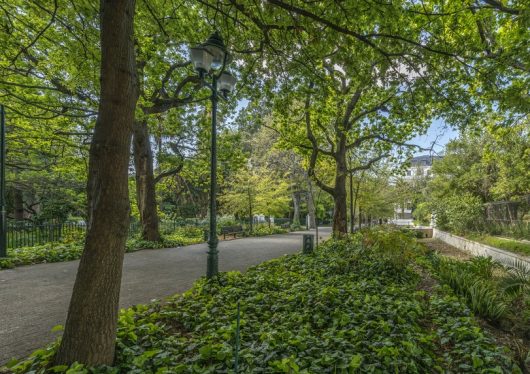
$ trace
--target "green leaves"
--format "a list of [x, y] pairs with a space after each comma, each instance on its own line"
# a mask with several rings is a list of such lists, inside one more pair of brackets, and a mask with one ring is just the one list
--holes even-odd
[[[127, 372], [166, 373], [215, 373], [232, 371], [235, 334], [236, 304], [241, 303], [240, 372], [289, 373], [422, 372], [468, 372], [517, 369], [508, 357], [481, 331], [465, 305], [459, 300], [442, 292], [429, 295], [417, 291], [419, 277], [413, 269], [415, 256], [421, 256], [422, 252], [415, 248], [411, 237], [400, 232], [373, 230], [364, 239], [364, 250], [360, 246], [360, 234], [342, 241], [328, 241], [310, 256], [295, 255], [282, 257], [251, 268], [244, 274], [237, 272], [223, 273], [213, 280], [200, 279], [192, 289], [165, 302], [138, 306], [120, 312], [115, 368], [90, 368], [95, 373]], [[40, 368], [46, 354], [44, 350], [19, 367]]]

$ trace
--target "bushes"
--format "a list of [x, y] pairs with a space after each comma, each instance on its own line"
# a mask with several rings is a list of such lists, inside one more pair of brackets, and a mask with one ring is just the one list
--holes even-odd
[[[241, 304], [241, 323], [239, 359], [239, 372], [248, 373], [451, 372], [518, 372], [510, 358], [481, 331], [465, 306], [457, 299], [442, 292], [429, 296], [417, 288], [420, 277], [414, 270], [414, 260], [422, 251], [408, 245], [412, 239], [405, 234], [377, 230], [367, 233], [364, 239], [358, 234], [341, 241], [331, 241], [321, 245], [314, 254], [283, 256], [250, 269], [244, 274], [236, 272], [223, 273], [213, 280], [199, 279], [191, 290], [164, 303], [141, 305], [121, 312], [119, 323], [115, 367], [92, 368], [93, 373], [127, 372], [132, 373], [233, 373], [237, 302]], [[52, 346], [11, 369], [16, 373], [33, 370], [38, 374], [51, 358]]]
[[253, 228], [253, 232], [248, 234], [255, 236], [263, 236], [275, 234], [281, 234], [289, 232], [289, 230], [281, 228], [281, 227], [275, 225], [271, 225], [265, 224], [258, 224], [260, 225], [255, 225]]
[[[84, 233], [80, 232], [64, 237], [61, 242], [51, 242], [43, 245], [13, 249], [8, 249], [8, 257], [0, 259], [0, 269], [12, 268], [16, 266], [75, 260], [80, 258], [83, 248]], [[166, 234], [163, 236], [161, 241], [147, 241], [134, 237], [128, 239], [126, 245], [126, 252], [132, 252], [143, 249], [155, 249], [170, 248], [196, 244], [204, 242], [204, 229], [200, 226], [191, 225], [189, 226], [178, 227], [173, 230], [165, 230]], [[254, 233], [255, 236], [260, 236], [285, 233], [289, 231], [273, 225], [269, 229], [268, 225], [258, 225]], [[224, 222], [230, 222], [228, 217]]]
[[459, 234], [471, 231], [480, 231], [484, 222], [484, 216], [482, 203], [479, 198], [470, 194], [463, 194], [446, 197], [431, 203], [431, 206], [437, 226], [443, 229]]
[[60, 262], [74, 260], [79, 258], [82, 252], [83, 248], [82, 244], [78, 242], [70, 242], [66, 243], [58, 242], [51, 242], [44, 245], [29, 247], [24, 247], [13, 249], [9, 247], [7, 251], [8, 257], [0, 259], [0, 269], [11, 268], [17, 266], [41, 263]]

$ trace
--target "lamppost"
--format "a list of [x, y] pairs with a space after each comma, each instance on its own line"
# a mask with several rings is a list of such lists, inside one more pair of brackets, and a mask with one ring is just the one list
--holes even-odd
[[233, 90], [236, 80], [234, 76], [225, 70], [226, 66], [230, 62], [231, 58], [219, 33], [216, 32], [210, 36], [206, 42], [196, 47], [190, 49], [191, 59], [195, 69], [197, 70], [202, 85], [209, 88], [211, 92], [212, 115], [211, 128], [211, 157], [210, 180], [210, 213], [209, 232], [207, 260], [207, 277], [211, 278], [218, 274], [218, 254], [217, 219], [216, 193], [217, 187], [217, 131], [216, 127], [217, 113], [217, 105], [219, 97], [226, 98], [229, 93]]

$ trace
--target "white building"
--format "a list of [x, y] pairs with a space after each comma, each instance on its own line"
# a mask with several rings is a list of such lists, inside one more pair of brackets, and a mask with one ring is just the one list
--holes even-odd
[[[402, 180], [411, 184], [422, 179], [430, 177], [433, 161], [442, 158], [439, 156], [423, 155], [412, 158], [410, 162], [410, 167], [406, 170], [405, 174], [402, 178]], [[409, 226], [413, 225], [413, 206], [412, 201], [408, 200], [399, 204], [395, 204], [394, 209], [394, 218], [392, 222], [397, 225], [404, 226]]]

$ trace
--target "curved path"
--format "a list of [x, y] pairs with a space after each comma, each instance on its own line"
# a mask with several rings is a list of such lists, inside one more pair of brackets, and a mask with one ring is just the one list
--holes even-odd
[[[50, 331], [55, 325], [64, 324], [77, 268], [78, 261], [35, 265], [0, 271], [0, 366], [13, 357], [21, 358], [52, 341], [56, 335]], [[195, 280], [205, 274], [206, 266], [206, 243], [183, 247], [155, 250], [144, 250], [127, 254], [125, 258], [120, 300], [120, 307], [126, 307], [140, 303], [146, 303], [153, 299], [163, 298], [187, 290]], [[223, 241], [219, 243], [220, 256], [219, 263], [221, 271], [237, 270], [244, 271], [249, 267], [270, 259], [300, 251], [302, 244], [302, 234], [308, 232], [295, 232], [287, 234]], [[318, 231], [321, 238], [326, 239], [330, 233], [330, 228], [323, 228]]]

